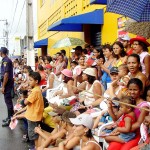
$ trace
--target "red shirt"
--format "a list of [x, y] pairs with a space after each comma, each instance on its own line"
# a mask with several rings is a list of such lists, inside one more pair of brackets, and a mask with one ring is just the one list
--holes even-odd
[[132, 116], [125, 114], [127, 115], [123, 115], [121, 120], [118, 125], [118, 127], [125, 127], [125, 123], [124, 119], [127, 117], [131, 118], [132, 122], [132, 125], [135, 121], [135, 120]]
[[51, 69], [52, 67], [50, 64], [46, 64], [45, 67]]
[[126, 52], [128, 56], [132, 54], [133, 53], [133, 49], [132, 48]]

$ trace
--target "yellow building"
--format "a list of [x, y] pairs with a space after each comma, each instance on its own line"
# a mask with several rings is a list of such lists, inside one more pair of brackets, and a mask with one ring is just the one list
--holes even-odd
[[[106, 7], [106, 0], [38, 0], [38, 11], [37, 9], [38, 15], [38, 41], [34, 43], [35, 47], [38, 48], [42, 48], [40, 49], [39, 50], [39, 55], [48, 55], [46, 54], [52, 55], [58, 51], [58, 49], [52, 49], [52, 46], [59, 40], [63, 38], [70, 37], [75, 37], [84, 40], [86, 43], [91, 44], [95, 46], [99, 46], [101, 44], [108, 43], [112, 43], [117, 39], [118, 35], [117, 30], [118, 32], [118, 23], [117, 18], [120, 17], [119, 15], [110, 13], [105, 13]], [[69, 55], [69, 49], [71, 48], [66, 48], [67, 52], [67, 55]]]

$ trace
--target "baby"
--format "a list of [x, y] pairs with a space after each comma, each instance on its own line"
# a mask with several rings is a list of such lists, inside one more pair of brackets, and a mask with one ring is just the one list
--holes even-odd
[[126, 90], [126, 87], [130, 79], [129, 75], [128, 77], [128, 71], [129, 73], [127, 65], [123, 64], [119, 66], [118, 69], [118, 75], [120, 79], [118, 83], [121, 87], [123, 91], [125, 88]]

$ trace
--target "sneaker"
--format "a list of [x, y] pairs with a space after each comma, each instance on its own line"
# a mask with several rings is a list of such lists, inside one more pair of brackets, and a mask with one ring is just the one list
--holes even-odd
[[2, 127], [8, 127], [11, 121], [9, 118], [6, 122], [3, 122]]

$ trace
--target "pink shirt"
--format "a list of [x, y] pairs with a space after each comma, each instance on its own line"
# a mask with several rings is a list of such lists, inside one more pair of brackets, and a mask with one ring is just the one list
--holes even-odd
[[141, 112], [140, 109], [138, 109], [144, 107], [149, 107], [149, 106], [146, 101], [142, 101], [141, 103], [136, 106], [139, 107], [139, 108], [135, 108], [134, 110], [135, 116], [136, 114], [136, 119], [138, 119], [140, 115]]

